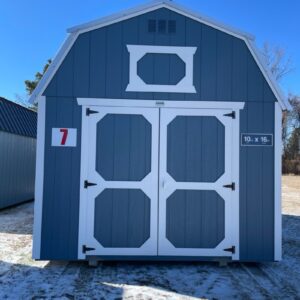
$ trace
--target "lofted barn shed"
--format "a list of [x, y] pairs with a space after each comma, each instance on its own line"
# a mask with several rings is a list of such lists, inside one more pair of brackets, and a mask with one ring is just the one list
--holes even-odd
[[102, 259], [187, 260], [277, 261], [281, 259], [281, 112], [290, 107], [255, 47], [252, 36], [209, 19], [169, 1], [156, 1], [105, 18], [71, 28], [67, 39], [32, 96], [31, 101], [39, 103], [36, 193], [33, 255], [35, 259], [92, 260]]

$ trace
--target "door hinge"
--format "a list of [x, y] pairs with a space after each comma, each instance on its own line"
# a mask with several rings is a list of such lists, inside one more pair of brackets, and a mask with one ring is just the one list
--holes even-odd
[[223, 185], [223, 187], [228, 188], [232, 188], [230, 189], [235, 190], [235, 182], [230, 183], [232, 184]]
[[84, 183], [84, 188], [86, 188], [86, 189], [90, 186], [94, 186], [98, 184], [94, 183], [92, 183], [87, 180], [85, 180]]
[[230, 118], [234, 119], [236, 118], [236, 114], [235, 111], [230, 112], [232, 113], [224, 114], [224, 116], [232, 117]]
[[231, 246], [233, 247], [223, 249], [223, 251], [225, 251], [230, 252], [234, 254], [235, 252], [235, 246]]
[[88, 247], [85, 245], [83, 245], [82, 248], [82, 252], [85, 253], [88, 251], [92, 251], [96, 249], [94, 248]]
[[90, 108], [86, 108], [86, 115], [89, 116], [90, 114], [94, 114], [99, 112], [97, 111], [91, 110]]

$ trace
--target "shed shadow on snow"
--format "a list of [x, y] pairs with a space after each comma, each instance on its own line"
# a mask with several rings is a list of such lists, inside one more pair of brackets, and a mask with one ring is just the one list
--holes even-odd
[[23, 235], [31, 235], [33, 230], [33, 202], [31, 199], [30, 201], [14, 206], [3, 209], [0, 210], [0, 233], [12, 234]]

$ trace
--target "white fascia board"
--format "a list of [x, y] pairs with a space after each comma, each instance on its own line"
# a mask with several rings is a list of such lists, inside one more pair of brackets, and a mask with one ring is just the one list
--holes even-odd
[[77, 38], [78, 34], [76, 33], [71, 33], [73, 34], [69, 34], [65, 41], [63, 43], [52, 62], [35, 89], [29, 99], [30, 104], [31, 103], [37, 103], [39, 97], [43, 95], [42, 94], [50, 82], [57, 70], [60, 66]]

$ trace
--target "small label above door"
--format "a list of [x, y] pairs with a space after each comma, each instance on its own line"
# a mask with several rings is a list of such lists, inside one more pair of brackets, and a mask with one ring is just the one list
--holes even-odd
[[76, 147], [77, 141], [77, 129], [73, 128], [52, 128], [52, 137], [51, 144], [52, 146], [67, 147]]
[[241, 136], [241, 146], [273, 146], [273, 134], [269, 134], [253, 133], [249, 134], [247, 133], [242, 133]]

